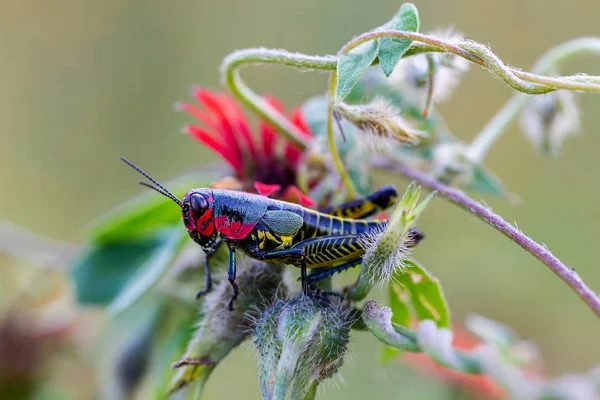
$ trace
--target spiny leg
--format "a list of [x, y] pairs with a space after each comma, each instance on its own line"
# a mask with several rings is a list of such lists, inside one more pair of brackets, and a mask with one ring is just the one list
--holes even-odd
[[309, 294], [308, 293], [308, 289], [309, 283], [307, 275], [307, 267], [305, 258], [302, 262], [301, 267], [301, 277], [302, 293], [305, 295]]
[[337, 266], [329, 268], [325, 270], [315, 274], [310, 274], [308, 277], [308, 282], [311, 283], [332, 275], [336, 273], [341, 272], [356, 266], [362, 263], [362, 257]]
[[[364, 198], [354, 200], [334, 206], [319, 209], [318, 211], [322, 213], [344, 218], [358, 219], [362, 219], [370, 217], [393, 206], [396, 202], [398, 198], [398, 193], [396, 188], [391, 185], [386, 185]], [[424, 238], [424, 234], [415, 228], [412, 228], [409, 234], [409, 247], [414, 247]]]
[[357, 236], [353, 235], [333, 235], [327, 236], [317, 237], [305, 240], [296, 244], [291, 250], [302, 251], [303, 257], [301, 267], [301, 273], [302, 289], [304, 294], [308, 294], [311, 282], [317, 280], [312, 277], [316, 275], [307, 276], [306, 268], [310, 265], [317, 266], [319, 265], [325, 268], [329, 268], [329, 265], [333, 265], [341, 263], [345, 261], [352, 262], [357, 259], [360, 264], [362, 254], [364, 254], [364, 250], [360, 244]]
[[239, 294], [239, 288], [236, 282], [235, 283], [236, 277], [236, 265], [235, 248], [235, 244], [231, 242], [228, 242], [229, 252], [229, 260], [228, 275], [228, 279], [233, 289], [233, 294], [230, 300], [228, 307], [230, 311], [233, 311], [234, 309], [233, 305]]
[[204, 262], [205, 280], [205, 289], [198, 291], [196, 295], [196, 300], [204, 296], [209, 293], [212, 289], [212, 277], [210, 267], [210, 258], [216, 253], [222, 242], [223, 241], [219, 238], [216, 243], [214, 247], [210, 252], [206, 253]]
[[307, 275], [307, 270], [310, 266], [314, 267], [321, 266], [326, 268], [330, 265], [360, 259], [364, 252], [357, 235], [332, 235], [311, 238], [300, 242], [289, 249], [265, 252], [257, 246], [244, 247], [245, 252], [251, 257], [262, 261], [277, 260], [282, 262], [299, 266], [301, 269], [302, 291], [306, 294], [309, 288], [308, 285], [311, 279]]

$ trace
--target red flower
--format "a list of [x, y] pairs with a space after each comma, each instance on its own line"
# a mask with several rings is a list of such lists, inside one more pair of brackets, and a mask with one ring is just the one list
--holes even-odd
[[[187, 112], [195, 117], [203, 124], [204, 128], [194, 125], [185, 126], [184, 130], [220, 156], [233, 170], [242, 190], [253, 190], [264, 195], [273, 195], [279, 193], [282, 199], [310, 206], [315, 203], [295, 186], [296, 182], [298, 166], [301, 160], [302, 150], [278, 135], [276, 129], [261, 120], [259, 126], [260, 137], [253, 135], [248, 122], [236, 101], [224, 93], [214, 93], [202, 88], [195, 88], [192, 93], [200, 106], [187, 102], [178, 103], [177, 108]], [[313, 137], [300, 110], [296, 109], [289, 117], [291, 122], [309, 138]], [[284, 109], [281, 103], [273, 98], [265, 98], [271, 105], [283, 113]], [[233, 187], [230, 179], [226, 185]]]
[[[506, 394], [503, 389], [487, 376], [481, 375], [472, 375], [456, 371], [440, 366], [430, 359], [427, 355], [420, 353], [407, 353], [402, 355], [402, 359], [410, 366], [426, 374], [434, 376], [446, 382], [452, 386], [479, 399], [484, 399], [493, 400], [505, 398]], [[453, 346], [457, 349], [468, 351], [472, 349], [480, 342], [465, 330], [460, 328], [455, 328], [454, 331], [455, 336]]]

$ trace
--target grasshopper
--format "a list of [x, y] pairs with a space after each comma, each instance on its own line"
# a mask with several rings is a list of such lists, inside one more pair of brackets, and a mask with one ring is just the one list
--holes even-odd
[[[225, 189], [199, 188], [189, 190], [181, 200], [138, 167], [126, 159], [121, 159], [151, 181], [154, 185], [144, 182], [139, 183], [171, 199], [181, 207], [183, 222], [190, 236], [206, 253], [204, 265], [206, 282], [205, 288], [197, 293], [196, 298], [202, 297], [212, 290], [212, 279], [210, 267], [210, 258], [224, 242], [229, 251], [228, 280], [234, 290], [229, 304], [231, 310], [240, 290], [236, 282], [236, 251], [241, 251], [253, 259], [271, 263], [293, 265], [300, 268], [302, 288], [306, 294], [309, 283], [360, 264], [365, 251], [361, 243], [360, 236], [384, 230], [388, 219], [366, 219], [394, 205], [398, 197], [397, 189], [390, 185], [381, 188], [365, 198], [355, 200], [336, 206], [315, 210], [291, 203], [273, 199], [261, 195]], [[415, 245], [425, 236], [414, 228], [411, 232], [411, 244]], [[322, 268], [319, 273], [308, 275], [307, 269]]]

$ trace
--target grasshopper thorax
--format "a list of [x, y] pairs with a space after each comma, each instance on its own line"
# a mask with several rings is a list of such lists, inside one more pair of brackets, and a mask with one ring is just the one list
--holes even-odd
[[217, 234], [214, 221], [214, 201], [211, 189], [199, 188], [201, 189], [193, 189], [186, 193], [182, 200], [181, 206], [183, 221], [190, 237], [203, 248], [203, 250], [209, 252], [213, 250], [216, 242]]

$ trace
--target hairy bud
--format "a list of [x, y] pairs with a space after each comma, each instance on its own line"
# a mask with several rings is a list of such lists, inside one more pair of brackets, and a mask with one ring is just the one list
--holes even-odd
[[255, 343], [258, 349], [260, 373], [259, 378], [264, 399], [300, 398], [305, 399], [314, 398], [318, 384], [336, 373], [342, 363], [349, 338], [349, 333], [352, 322], [351, 314], [341, 307], [326, 300], [302, 295], [288, 301], [278, 301], [265, 311], [257, 321], [255, 332]]
[[399, 110], [386, 100], [379, 98], [375, 98], [371, 103], [360, 105], [350, 105], [343, 103], [336, 105], [336, 111], [344, 118], [356, 126], [363, 132], [370, 134], [373, 140], [371, 145], [377, 146], [381, 141], [390, 140], [407, 145], [414, 145], [418, 143], [420, 137], [426, 134], [423, 132], [412, 128], [408, 121], [401, 116]]
[[413, 181], [407, 189], [404, 195], [395, 208], [385, 229], [377, 233], [361, 236], [362, 242], [365, 249], [365, 254], [363, 258], [363, 266], [360, 279], [371, 285], [376, 284], [385, 284], [393, 277], [396, 272], [405, 268], [404, 263], [410, 253], [410, 248], [414, 241], [413, 232], [418, 218], [435, 195], [435, 192], [431, 194], [422, 202], [418, 204], [421, 189]]
[[174, 392], [197, 380], [201, 388], [216, 365], [234, 348], [238, 346], [249, 334], [253, 322], [260, 313], [261, 309], [260, 305], [264, 305], [267, 300], [286, 296], [288, 289], [283, 280], [283, 267], [255, 261], [245, 258], [240, 258], [238, 265], [243, 268], [237, 278], [240, 290], [234, 311], [229, 311], [228, 304], [232, 294], [231, 286], [227, 280], [222, 280], [213, 291], [206, 296], [203, 307], [202, 318], [183, 358], [174, 364], [173, 368], [179, 369], [171, 383], [170, 392]]
[[529, 100], [521, 115], [520, 122], [522, 128], [525, 134], [530, 141], [537, 149], [543, 153], [557, 156], [565, 139], [580, 132], [581, 128], [580, 113], [572, 92], [564, 90], [559, 90]]
[[[431, 53], [426, 55], [418, 55], [401, 59], [394, 71], [390, 76], [390, 80], [408, 97], [412, 100], [413, 104], [419, 105], [425, 103], [427, 96], [431, 96], [431, 102], [438, 103], [448, 100], [454, 90], [459, 84], [463, 74], [469, 70], [470, 62], [459, 56], [449, 53]], [[439, 29], [430, 33], [431, 36], [440, 38], [450, 42], [458, 43], [463, 40], [462, 35], [450, 29], [443, 30]]]
[[433, 154], [434, 165], [431, 174], [443, 182], [456, 186], [465, 186], [473, 181], [474, 171], [474, 165], [467, 157], [467, 146], [459, 142], [448, 142], [446, 143], [441, 143], [435, 147]]

